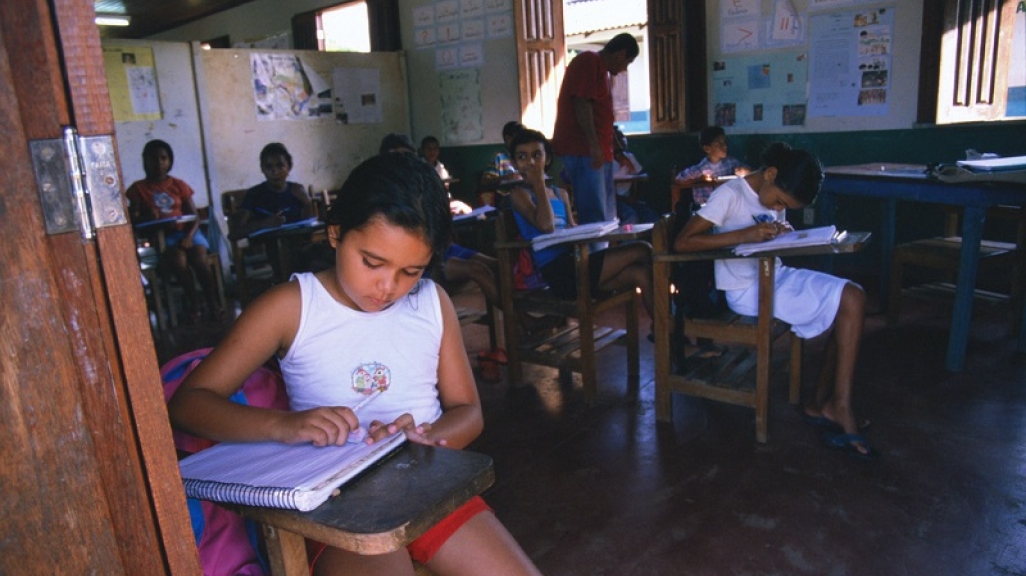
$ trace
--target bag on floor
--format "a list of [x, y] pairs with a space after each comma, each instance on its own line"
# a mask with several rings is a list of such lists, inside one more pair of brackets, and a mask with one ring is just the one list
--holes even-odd
[[[263, 576], [270, 573], [267, 562], [260, 550], [259, 529], [255, 523], [210, 502], [187, 497], [188, 510], [204, 576]], [[280, 373], [274, 368], [264, 366], [256, 370], [230, 399], [234, 402], [247, 405], [288, 410], [289, 405]], [[166, 402], [182, 382], [210, 352], [212, 348], [204, 348], [178, 356], [160, 368]], [[191, 454], [212, 446], [215, 442], [172, 430], [175, 446], [180, 453]]]

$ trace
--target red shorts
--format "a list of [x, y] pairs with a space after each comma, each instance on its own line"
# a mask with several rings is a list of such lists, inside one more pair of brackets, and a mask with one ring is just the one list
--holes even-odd
[[[421, 564], [428, 563], [449, 538], [473, 517], [482, 512], [493, 511], [480, 496], [475, 496], [459, 508], [438, 522], [407, 546], [407, 550], [413, 560]], [[307, 540], [307, 549], [311, 573], [320, 555], [327, 546], [323, 543]]]

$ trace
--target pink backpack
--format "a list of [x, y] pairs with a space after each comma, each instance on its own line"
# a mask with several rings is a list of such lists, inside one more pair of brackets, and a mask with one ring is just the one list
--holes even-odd
[[[260, 551], [259, 530], [254, 523], [211, 502], [187, 498], [189, 513], [204, 576], [263, 576], [270, 571]], [[254, 372], [230, 399], [241, 404], [287, 410], [289, 405], [281, 375], [277, 368], [265, 365]], [[178, 356], [160, 368], [166, 402], [185, 378], [210, 352], [212, 348], [204, 348]], [[174, 443], [177, 450], [191, 454], [212, 446], [215, 442], [173, 430]]]

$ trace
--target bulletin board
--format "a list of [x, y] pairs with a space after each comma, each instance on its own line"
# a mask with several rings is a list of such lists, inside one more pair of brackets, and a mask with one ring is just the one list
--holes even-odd
[[889, 1], [869, 0], [707, 0], [709, 68], [709, 118], [732, 133], [754, 133], [807, 131], [834, 131], [912, 127], [916, 119], [921, 32], [922, 0]]

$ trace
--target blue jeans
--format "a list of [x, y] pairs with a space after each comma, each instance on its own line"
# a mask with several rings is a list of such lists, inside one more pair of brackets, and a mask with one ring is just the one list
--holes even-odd
[[616, 202], [616, 190], [614, 184], [614, 163], [608, 161], [599, 169], [591, 168], [591, 158], [587, 156], [562, 156], [563, 170], [569, 178], [573, 191], [573, 198], [579, 224], [611, 220], [617, 217]]

